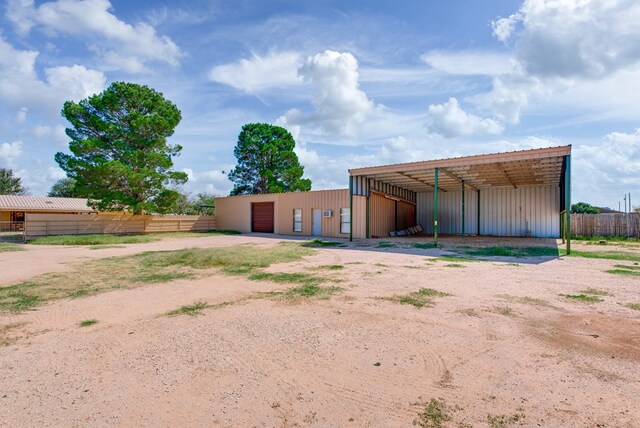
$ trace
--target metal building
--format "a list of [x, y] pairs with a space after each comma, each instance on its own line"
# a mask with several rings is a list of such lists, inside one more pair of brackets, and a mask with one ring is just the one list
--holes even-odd
[[[477, 235], [556, 238], [568, 235], [570, 217], [565, 214], [570, 204], [570, 168], [571, 146], [557, 147], [352, 169], [349, 170], [349, 189], [325, 191], [243, 196], [218, 198], [216, 211], [219, 227], [242, 231], [358, 238], [388, 237], [391, 232], [418, 225], [437, 242], [439, 234]], [[567, 238], [568, 251], [571, 246]]]

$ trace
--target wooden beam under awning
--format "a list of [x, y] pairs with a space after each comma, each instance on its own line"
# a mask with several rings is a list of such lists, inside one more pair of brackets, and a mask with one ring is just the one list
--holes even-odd
[[468, 187], [473, 190], [476, 191], [478, 190], [475, 186], [471, 184], [466, 180], [461, 179], [461, 178], [456, 175], [445, 169], [440, 169], [440, 172], [443, 172], [444, 174], [457, 181], [461, 184], [463, 183]]
[[[425, 181], [413, 177], [407, 173], [403, 172], [398, 172], [398, 174], [411, 179], [418, 182], [430, 187], [435, 190], [435, 186]], [[438, 186], [438, 190], [443, 192], [447, 192], [447, 191], [439, 187]]]

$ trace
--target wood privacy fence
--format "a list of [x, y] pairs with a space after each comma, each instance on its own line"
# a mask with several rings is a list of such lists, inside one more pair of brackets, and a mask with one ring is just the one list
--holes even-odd
[[137, 234], [167, 232], [207, 231], [216, 229], [216, 216], [166, 216], [134, 215], [126, 213], [74, 214], [33, 214], [27, 213], [24, 224], [24, 240], [51, 235], [115, 234]]
[[575, 236], [601, 236], [606, 237], [610, 236], [629, 237], [640, 237], [640, 214], [634, 213], [629, 214], [621, 213], [613, 214], [571, 214], [571, 233]]

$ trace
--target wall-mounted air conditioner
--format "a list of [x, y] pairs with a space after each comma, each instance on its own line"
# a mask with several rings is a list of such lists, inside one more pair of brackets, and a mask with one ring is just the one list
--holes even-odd
[[326, 218], [331, 218], [333, 215], [333, 211], [331, 210], [324, 210], [323, 213], [323, 217]]

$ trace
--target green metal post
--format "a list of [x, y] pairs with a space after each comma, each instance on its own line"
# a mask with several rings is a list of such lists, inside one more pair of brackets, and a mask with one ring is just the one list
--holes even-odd
[[350, 225], [349, 238], [350, 242], [352, 242], [353, 236], [353, 176], [350, 176], [349, 182], [350, 204], [350, 213], [349, 211], [350, 219]]
[[462, 226], [462, 239], [464, 239], [465, 235], [465, 187], [464, 180], [462, 180], [462, 210], [461, 214]]
[[570, 212], [571, 206], [571, 155], [566, 155], [565, 184], [565, 222], [566, 228], [565, 232], [566, 244], [566, 250], [568, 256], [571, 252], [571, 233], [570, 229], [571, 221], [571, 216]]
[[434, 172], [434, 211], [433, 215], [434, 221], [434, 243], [437, 248], [438, 245], [438, 227], [439, 229], [438, 220], [438, 179], [439, 169], [435, 167]]

